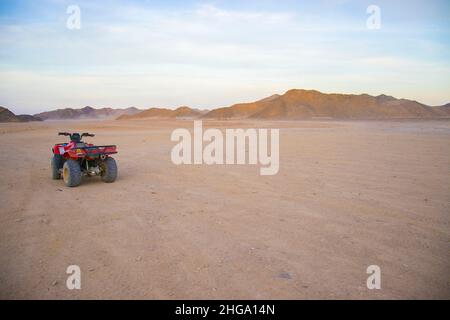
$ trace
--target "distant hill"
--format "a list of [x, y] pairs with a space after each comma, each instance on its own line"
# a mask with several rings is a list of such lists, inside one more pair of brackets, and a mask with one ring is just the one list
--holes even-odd
[[0, 122], [20, 122], [20, 120], [16, 115], [6, 108], [2, 107], [0, 107]]
[[195, 109], [190, 108], [186, 106], [182, 106], [174, 110], [166, 108], [151, 108], [132, 115], [123, 115], [117, 118], [120, 120], [142, 119], [153, 118], [167, 118], [190, 119], [197, 118], [208, 112]]
[[17, 116], [7, 109], [0, 107], [0, 122], [16, 122], [48, 120], [114, 119], [123, 120], [148, 119], [269, 119], [277, 120], [322, 119], [405, 119], [450, 118], [450, 103], [440, 106], [429, 106], [409, 99], [399, 99], [386, 95], [373, 96], [366, 94], [327, 94], [314, 90], [292, 89], [281, 95], [275, 94], [254, 102], [235, 104], [231, 106], [214, 109], [210, 111], [195, 109], [186, 106], [182, 106], [176, 109], [164, 108], [151, 108], [144, 111], [133, 107], [124, 109], [103, 108], [97, 109], [88, 106], [80, 109], [67, 108], [44, 112], [32, 116], [28, 115], [21, 115]]
[[142, 111], [134, 107], [124, 109], [120, 109], [106, 108], [96, 109], [88, 106], [80, 109], [67, 108], [44, 112], [34, 115], [44, 120], [67, 120], [90, 119], [114, 119], [124, 114], [131, 115]]
[[227, 107], [215, 109], [203, 115], [203, 118], [220, 119], [243, 119], [247, 118], [256, 119], [307, 119], [322, 118], [345, 119], [381, 119], [404, 118], [429, 118], [450, 117], [450, 108], [444, 106], [438, 107], [431, 107], [412, 100], [400, 99], [385, 95], [373, 96], [366, 94], [357, 95], [349, 94], [327, 94], [314, 90], [291, 89], [282, 95], [274, 95], [264, 99], [249, 103], [240, 103]]
[[0, 107], [0, 122], [21, 122], [38, 121], [42, 121], [42, 120], [36, 117], [29, 115], [17, 115], [17, 116], [12, 112], [6, 108], [2, 107]]
[[20, 120], [20, 121], [24, 122], [39, 121], [44, 121], [40, 118], [32, 115], [22, 114], [21, 115], [17, 115], [17, 116]]

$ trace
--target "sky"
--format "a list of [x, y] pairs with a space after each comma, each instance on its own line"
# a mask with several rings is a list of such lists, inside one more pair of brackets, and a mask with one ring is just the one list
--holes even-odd
[[[411, 99], [430, 105], [442, 105], [450, 101], [450, 0], [407, 1], [391, 0], [332, 0], [298, 1], [288, 0], [194, 1], [106, 0], [99, 1], [71, 0], [0, 0], [0, 105], [16, 113], [36, 113], [57, 108], [104, 107], [176, 107], [184, 105], [202, 109], [210, 109], [248, 101], [253, 101], [294, 88], [313, 89], [328, 93], [384, 94]], [[379, 8], [379, 20], [367, 9], [371, 4]], [[80, 9], [79, 20], [70, 5]], [[373, 28], [373, 21], [379, 21], [379, 28]]]

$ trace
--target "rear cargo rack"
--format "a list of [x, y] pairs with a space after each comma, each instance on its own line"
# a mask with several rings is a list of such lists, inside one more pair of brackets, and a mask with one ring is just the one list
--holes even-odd
[[[73, 151], [82, 150], [86, 151], [86, 156], [94, 156], [101, 155], [116, 154], [117, 153], [116, 149], [116, 145], [105, 145], [101, 146], [91, 146], [79, 147], [75, 147], [69, 150], [69, 151]], [[114, 149], [112, 150], [108, 150], [107, 152], [107, 149]]]
[[77, 149], [88, 149], [105, 148], [116, 148], [116, 145], [104, 145], [102, 146], [91, 146], [79, 147], [75, 147], [70, 150]]

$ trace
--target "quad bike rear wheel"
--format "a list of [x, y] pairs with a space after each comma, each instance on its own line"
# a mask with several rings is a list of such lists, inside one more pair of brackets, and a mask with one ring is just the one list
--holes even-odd
[[106, 159], [102, 161], [101, 166], [101, 178], [104, 182], [109, 183], [111, 183], [115, 181], [117, 177], [117, 171], [118, 173], [117, 165], [113, 157], [107, 157]]
[[63, 179], [65, 183], [68, 187], [74, 187], [79, 186], [81, 182], [82, 174], [80, 166], [78, 162], [74, 160], [70, 159], [66, 161], [65, 162], [63, 166], [63, 174], [62, 172]]
[[52, 157], [51, 161], [52, 179], [56, 180], [61, 179], [61, 175], [60, 170], [62, 168], [63, 164], [63, 159], [61, 156], [61, 155], [56, 154]]

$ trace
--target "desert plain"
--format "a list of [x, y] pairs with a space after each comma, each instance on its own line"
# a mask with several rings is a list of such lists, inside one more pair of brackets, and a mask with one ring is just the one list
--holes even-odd
[[[5, 299], [308, 299], [450, 299], [450, 120], [334, 121], [323, 120], [309, 121], [203, 121], [204, 127], [227, 128], [280, 128], [280, 167], [277, 176], [261, 176], [256, 165], [174, 165], [169, 155], [174, 144], [169, 138], [175, 128], [192, 128], [193, 122], [188, 120], [110, 120], [104, 121], [48, 121], [36, 123], [0, 123], [0, 298]], [[85, 140], [98, 144], [117, 144], [119, 152], [116, 156], [120, 175], [115, 183], [105, 184], [97, 177], [85, 178], [79, 187], [67, 189], [62, 180], [52, 180], [50, 174], [51, 146], [65, 139], [56, 135], [58, 131], [93, 132], [97, 137]], [[66, 286], [68, 265], [78, 265], [81, 270], [81, 290], [68, 290]], [[369, 290], [366, 285], [368, 265], [378, 265], [381, 270], [381, 289]]]

